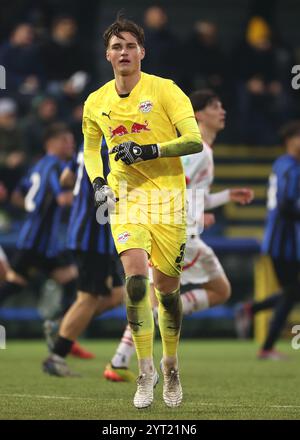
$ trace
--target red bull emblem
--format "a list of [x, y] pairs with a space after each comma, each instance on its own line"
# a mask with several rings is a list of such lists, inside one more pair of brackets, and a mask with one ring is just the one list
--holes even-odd
[[[129, 133], [127, 129], [124, 125], [120, 125], [115, 128], [109, 127], [110, 135], [110, 139], [112, 139], [117, 136], [120, 137], [125, 135]], [[148, 127], [148, 121], [144, 121], [146, 122], [143, 124], [139, 124], [141, 123], [134, 122], [131, 128], [130, 133], [135, 134], [140, 133], [146, 131], [151, 131]]]
[[117, 136], [123, 136], [129, 133], [128, 132], [127, 128], [123, 125], [121, 125], [113, 129], [110, 127], [109, 126], [110, 133], [110, 137], [111, 139]]
[[131, 131], [131, 133], [139, 133], [143, 131], [150, 131], [150, 129], [148, 127], [148, 121], [145, 121], [145, 124], [140, 124], [135, 122], [132, 126]]
[[153, 103], [151, 101], [147, 100], [148, 101], [141, 102], [139, 106], [139, 110], [143, 113], [147, 113], [151, 111], [153, 107]]

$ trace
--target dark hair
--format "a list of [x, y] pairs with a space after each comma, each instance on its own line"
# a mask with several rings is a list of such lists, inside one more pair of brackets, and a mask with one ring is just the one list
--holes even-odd
[[295, 120], [286, 124], [280, 129], [279, 134], [280, 137], [283, 143], [286, 143], [287, 140], [293, 137], [299, 135], [300, 137], [300, 120]]
[[212, 90], [210, 89], [201, 89], [203, 90], [198, 90], [191, 93], [189, 97], [191, 101], [193, 108], [194, 112], [203, 110], [206, 106], [210, 105], [213, 101], [218, 100], [220, 100], [219, 96]]
[[143, 47], [145, 46], [145, 39], [144, 32], [143, 28], [138, 25], [132, 21], [125, 18], [121, 11], [117, 16], [116, 21], [107, 28], [103, 34], [104, 43], [106, 49], [112, 36], [116, 36], [122, 39], [121, 32], [128, 32], [132, 34], [136, 38], [139, 45]]
[[55, 28], [57, 25], [66, 20], [71, 20], [75, 23], [77, 24], [77, 21], [74, 16], [64, 13], [57, 15], [53, 18], [51, 25], [52, 25], [52, 28]]
[[44, 138], [43, 136], [44, 143], [48, 142], [51, 139], [56, 138], [65, 133], [71, 131], [69, 127], [64, 123], [57, 122], [52, 124], [47, 127], [44, 133]]

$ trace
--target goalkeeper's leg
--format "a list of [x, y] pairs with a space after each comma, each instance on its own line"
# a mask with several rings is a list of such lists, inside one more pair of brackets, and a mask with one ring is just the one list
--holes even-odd
[[180, 296], [180, 278], [167, 276], [154, 267], [153, 273], [155, 293], [159, 303], [158, 310], [158, 322], [162, 340], [163, 350], [163, 357], [161, 367], [164, 376], [163, 395], [164, 400], [167, 406], [174, 407], [180, 405], [182, 398], [182, 389], [179, 376], [177, 352], [179, 342], [182, 319], [182, 304]]
[[154, 325], [149, 293], [150, 285], [148, 275], [148, 257], [147, 252], [143, 249], [135, 249], [126, 250], [122, 252], [121, 257], [126, 276], [126, 289], [127, 293], [126, 304], [128, 322], [132, 332], [133, 339], [137, 353], [139, 370], [138, 387], [134, 399], [134, 405], [138, 408], [143, 408], [149, 406], [153, 400], [153, 389], [158, 379], [153, 363], [153, 345]]
[[121, 259], [124, 267], [126, 278], [126, 305], [128, 322], [132, 332], [132, 335], [136, 349], [140, 373], [146, 373], [153, 372], [153, 340], [154, 328], [152, 311], [151, 307], [149, 291], [150, 287], [148, 275], [148, 257], [146, 252], [142, 249], [130, 249], [125, 251], [121, 255]]

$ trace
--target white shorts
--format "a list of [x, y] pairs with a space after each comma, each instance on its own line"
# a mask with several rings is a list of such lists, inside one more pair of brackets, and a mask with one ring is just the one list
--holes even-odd
[[183, 271], [181, 275], [181, 285], [192, 284], [204, 284], [225, 274], [223, 269], [217, 257], [212, 249], [208, 246], [197, 236], [189, 236], [187, 239]]
[[[225, 274], [220, 262], [212, 249], [208, 246], [197, 236], [189, 236], [187, 238], [183, 270], [180, 279], [182, 285], [191, 284], [204, 284]], [[150, 283], [153, 283], [153, 277], [152, 268], [149, 266], [149, 277]]]

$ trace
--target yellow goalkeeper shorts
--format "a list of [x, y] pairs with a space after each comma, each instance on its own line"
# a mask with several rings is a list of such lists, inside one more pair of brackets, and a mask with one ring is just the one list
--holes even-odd
[[151, 264], [160, 271], [170, 277], [179, 277], [183, 266], [186, 237], [186, 228], [184, 224], [177, 225], [159, 224], [112, 224], [111, 227], [114, 240], [118, 254], [120, 254], [126, 250], [136, 248], [143, 249], [148, 253]]

